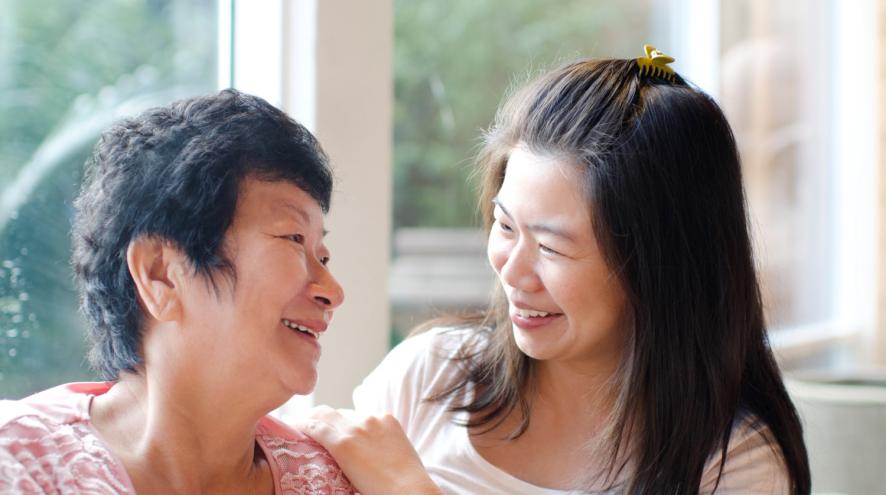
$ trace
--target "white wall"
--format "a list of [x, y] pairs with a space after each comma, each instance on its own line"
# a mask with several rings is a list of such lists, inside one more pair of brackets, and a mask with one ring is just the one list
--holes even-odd
[[[290, 80], [284, 92], [284, 105], [295, 113], [307, 112], [305, 118], [330, 156], [338, 179], [327, 224], [332, 270], [346, 291], [345, 302], [335, 315], [332, 326], [322, 339], [323, 353], [320, 363], [320, 381], [315, 392], [314, 403], [341, 407], [351, 405], [351, 391], [381, 359], [387, 351], [390, 324], [387, 282], [389, 266], [392, 191], [392, 125], [393, 91], [391, 62], [393, 51], [393, 6], [391, 0], [356, 1], [346, 0], [298, 0], [289, 15], [296, 18], [288, 24], [289, 28], [308, 25], [298, 12], [316, 16], [313, 33], [301, 33], [313, 37], [314, 72], [310, 75], [310, 55], [303, 50], [309, 40], [299, 40], [299, 33], [289, 33], [289, 42], [298, 46], [289, 63]], [[313, 108], [305, 108], [309, 103], [297, 95], [312, 92], [314, 97]]]

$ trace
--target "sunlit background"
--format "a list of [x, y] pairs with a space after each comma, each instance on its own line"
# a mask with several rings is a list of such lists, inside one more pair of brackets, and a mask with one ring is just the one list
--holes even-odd
[[[84, 359], [86, 350], [69, 263], [71, 208], [86, 158], [101, 131], [117, 118], [178, 99], [232, 86], [263, 96], [313, 129], [330, 152], [340, 180], [330, 219], [335, 271], [348, 295], [324, 351], [317, 401], [347, 406], [349, 391], [391, 345], [428, 317], [482, 307], [493, 284], [477, 219], [473, 159], [482, 133], [509, 88], [559, 64], [582, 57], [637, 57], [647, 41], [676, 57], [675, 69], [716, 98], [732, 123], [742, 156], [753, 232], [773, 345], [791, 375], [869, 387], [881, 406], [867, 419], [809, 411], [806, 422], [836, 421], [880, 426], [818, 441], [830, 445], [842, 441], [867, 457], [854, 471], [814, 455], [816, 488], [866, 494], [864, 486], [884, 486], [867, 465], [886, 465], [886, 404], [883, 367], [886, 316], [876, 303], [883, 295], [885, 250], [879, 239], [886, 188], [879, 171], [880, 96], [884, 70], [876, 48], [884, 36], [876, 23], [886, 1], [790, 0], [622, 0], [446, 0], [250, 0], [0, 0], [0, 398], [18, 398], [58, 383], [94, 379]], [[796, 391], [799, 402], [836, 391], [800, 387]]]
[[0, 4], [0, 152], [0, 179], [3, 185], [0, 208], [0, 396], [19, 397], [60, 382], [79, 380], [91, 377], [83, 358], [85, 349], [69, 263], [72, 198], [76, 194], [84, 163], [101, 131], [118, 118], [189, 95], [204, 93], [216, 89], [216, 2], [212, 0], [174, 1], [136, 1], [108, 0], [64, 2], [45, 0], [3, 0]]

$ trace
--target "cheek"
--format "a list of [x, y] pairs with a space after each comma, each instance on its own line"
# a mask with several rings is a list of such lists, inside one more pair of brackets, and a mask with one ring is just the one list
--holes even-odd
[[238, 266], [237, 289], [237, 294], [243, 302], [251, 304], [276, 303], [293, 297], [293, 292], [300, 289], [304, 285], [306, 278], [302, 260], [283, 250], [266, 250], [261, 256], [247, 263], [243, 263]]
[[605, 327], [617, 326], [623, 315], [625, 304], [625, 295], [617, 281], [608, 274], [602, 274], [594, 271], [583, 273], [579, 271], [560, 273], [553, 284], [557, 289], [558, 294], [564, 302], [573, 312], [581, 314], [583, 318], [589, 321], [594, 321]]

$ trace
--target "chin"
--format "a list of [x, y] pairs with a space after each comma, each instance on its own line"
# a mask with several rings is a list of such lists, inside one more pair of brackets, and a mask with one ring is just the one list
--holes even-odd
[[291, 375], [285, 379], [284, 383], [290, 396], [297, 395], [307, 395], [313, 392], [316, 387], [318, 375], [315, 369], [312, 373], [300, 373]]
[[304, 388], [298, 389], [293, 392], [293, 395], [304, 396], [311, 395], [309, 394], [313, 393], [316, 387], [316, 384], [313, 384], [309, 386]]
[[525, 337], [519, 334], [520, 330], [515, 329], [514, 339], [517, 347], [522, 353], [531, 358], [537, 360], [544, 360], [547, 356], [543, 349], [539, 346], [532, 343]]

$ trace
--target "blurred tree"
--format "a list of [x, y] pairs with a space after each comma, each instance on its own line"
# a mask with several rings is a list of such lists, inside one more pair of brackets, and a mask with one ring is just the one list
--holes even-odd
[[394, 227], [419, 226], [449, 227], [475, 225], [475, 193], [468, 180], [482, 132], [490, 124], [496, 108], [509, 87], [539, 72], [573, 59], [595, 55], [633, 57], [639, 53], [652, 24], [649, 1], [562, 0], [547, 2], [528, 0], [452, 0], [445, 2], [423, 2], [411, 0], [395, 0], [395, 42], [394, 65], [395, 94], [394, 143]]
[[100, 132], [121, 116], [132, 115], [149, 106], [165, 104], [177, 98], [215, 90], [216, 60], [216, 2], [212, 0], [100, 0], [59, 2], [50, 0], [0, 0], [0, 137], [0, 191], [0, 397], [19, 397], [61, 382], [92, 378], [84, 359], [86, 348], [69, 264], [70, 248], [71, 202], [79, 185], [83, 164]]

